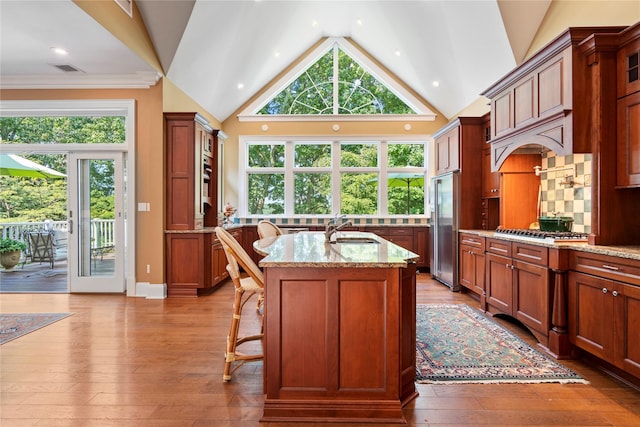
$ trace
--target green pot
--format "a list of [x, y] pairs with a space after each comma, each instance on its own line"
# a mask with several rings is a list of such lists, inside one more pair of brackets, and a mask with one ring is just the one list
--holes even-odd
[[538, 219], [540, 230], [544, 231], [567, 232], [571, 231], [573, 222], [573, 218], [569, 217], [541, 217]]

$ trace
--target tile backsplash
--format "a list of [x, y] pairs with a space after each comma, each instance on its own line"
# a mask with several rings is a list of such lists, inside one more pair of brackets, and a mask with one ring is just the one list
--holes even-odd
[[589, 233], [591, 229], [591, 188], [592, 154], [575, 154], [564, 156], [558, 156], [552, 152], [547, 152], [542, 155], [541, 174], [541, 216], [553, 216], [553, 212], [560, 216], [568, 216], [574, 218], [573, 231]]

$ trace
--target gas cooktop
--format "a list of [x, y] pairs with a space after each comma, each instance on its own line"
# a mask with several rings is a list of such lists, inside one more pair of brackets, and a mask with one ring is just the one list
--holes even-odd
[[500, 228], [495, 230], [497, 233], [504, 234], [516, 237], [521, 237], [525, 238], [543, 240], [557, 242], [587, 242], [588, 233], [568, 232], [559, 232], [545, 231], [534, 229], [506, 229]]

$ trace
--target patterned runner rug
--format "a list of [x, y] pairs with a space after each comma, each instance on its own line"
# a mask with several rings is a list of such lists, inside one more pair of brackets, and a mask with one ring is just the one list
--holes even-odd
[[548, 356], [530, 346], [522, 340], [495, 322], [485, 317], [481, 312], [463, 304], [430, 304], [417, 306], [417, 340], [416, 383], [536, 383], [549, 382], [572, 383], [588, 383], [573, 371], [561, 365]]
[[73, 313], [16, 313], [14, 314], [0, 314], [0, 345], [22, 336], [53, 323], [66, 317]]

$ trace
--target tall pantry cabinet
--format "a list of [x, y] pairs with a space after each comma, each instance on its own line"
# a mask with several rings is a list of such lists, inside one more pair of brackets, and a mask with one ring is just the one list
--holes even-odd
[[166, 276], [168, 296], [196, 296], [214, 285], [212, 274], [212, 248], [214, 236], [210, 228], [217, 225], [217, 130], [212, 129], [204, 118], [196, 113], [165, 113], [166, 163], [165, 171], [166, 175]]

